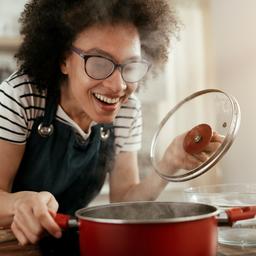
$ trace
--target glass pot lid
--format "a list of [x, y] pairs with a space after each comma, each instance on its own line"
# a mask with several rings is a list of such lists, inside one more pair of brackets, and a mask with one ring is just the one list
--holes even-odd
[[[187, 97], [176, 105], [174, 108], [169, 111], [160, 123], [156, 131], [152, 140], [150, 153], [151, 161], [156, 172], [163, 178], [169, 181], [178, 182], [186, 181], [194, 178], [204, 173], [214, 166], [218, 161], [227, 151], [230, 147], [240, 126], [240, 121], [241, 117], [239, 105], [234, 97], [218, 89], [207, 89], [195, 93]], [[198, 161], [198, 155], [204, 154], [204, 158], [200, 158], [200, 163], [197, 163], [195, 167], [187, 166], [178, 167], [174, 173], [170, 173], [168, 169], [169, 166], [163, 163], [162, 159], [166, 156], [167, 148], [169, 153], [169, 157], [174, 163], [181, 155], [185, 155], [193, 160], [194, 156]], [[215, 149], [205, 157], [206, 151], [209, 147], [209, 144], [212, 140], [214, 134], [220, 137], [221, 141]], [[180, 147], [180, 151], [170, 150], [170, 144], [173, 149]]]

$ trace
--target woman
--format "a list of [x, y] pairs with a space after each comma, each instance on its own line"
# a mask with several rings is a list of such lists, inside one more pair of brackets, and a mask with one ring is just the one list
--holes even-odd
[[[141, 133], [141, 115], [140, 104], [134, 93], [145, 77], [152, 64], [152, 71], [160, 67], [165, 62], [169, 45], [169, 37], [175, 30], [177, 25], [167, 0], [135, 0], [131, 1], [113, 0], [104, 1], [94, 0], [58, 0], [32, 0], [26, 6], [21, 18], [21, 33], [24, 39], [16, 55], [20, 66], [19, 71], [12, 75], [1, 84], [0, 109], [1, 120], [0, 139], [0, 198], [2, 206], [0, 210], [0, 226], [10, 226], [20, 244], [35, 243], [40, 239], [44, 229], [56, 238], [62, 237], [61, 230], [52, 217], [58, 211], [71, 214], [78, 209], [88, 204], [99, 192], [104, 182], [106, 174], [109, 171], [110, 202], [138, 200], [154, 200], [167, 184], [153, 172], [140, 182], [137, 161], [137, 152], [140, 147]], [[201, 160], [190, 155], [188, 163], [193, 166]], [[168, 162], [170, 173], [176, 169]]]

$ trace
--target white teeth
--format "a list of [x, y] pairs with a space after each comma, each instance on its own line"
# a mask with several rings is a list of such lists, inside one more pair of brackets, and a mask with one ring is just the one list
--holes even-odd
[[114, 104], [118, 102], [119, 100], [119, 98], [110, 98], [97, 93], [93, 94], [95, 95], [95, 97], [101, 101], [105, 102], [109, 104]]

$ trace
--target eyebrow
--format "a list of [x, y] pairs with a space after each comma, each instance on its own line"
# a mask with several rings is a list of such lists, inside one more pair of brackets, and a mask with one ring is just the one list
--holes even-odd
[[[110, 54], [99, 48], [93, 48], [91, 49], [90, 49], [86, 51], [82, 50], [84, 53], [89, 54], [98, 54], [103, 57], [106, 57], [116, 62], [117, 63], [118, 63], [116, 59]], [[125, 60], [125, 61], [130, 60], [140, 60], [144, 59], [140, 56], [135, 56], [131, 57]]]
[[87, 54], [97, 54], [102, 55], [106, 57], [113, 58], [112, 54], [111, 56], [108, 52], [106, 52], [99, 48], [94, 48], [90, 49], [86, 51], [83, 51]]

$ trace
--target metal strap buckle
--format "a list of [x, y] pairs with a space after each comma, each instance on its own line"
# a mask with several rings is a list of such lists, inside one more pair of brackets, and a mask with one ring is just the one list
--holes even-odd
[[46, 126], [42, 123], [41, 122], [38, 126], [38, 129], [37, 127], [39, 135], [43, 137], [46, 137], [50, 136], [53, 132], [54, 128], [52, 124], [49, 125], [51, 126]]
[[109, 138], [110, 134], [110, 129], [109, 129], [102, 127], [100, 129], [100, 135], [102, 140], [105, 141]]

